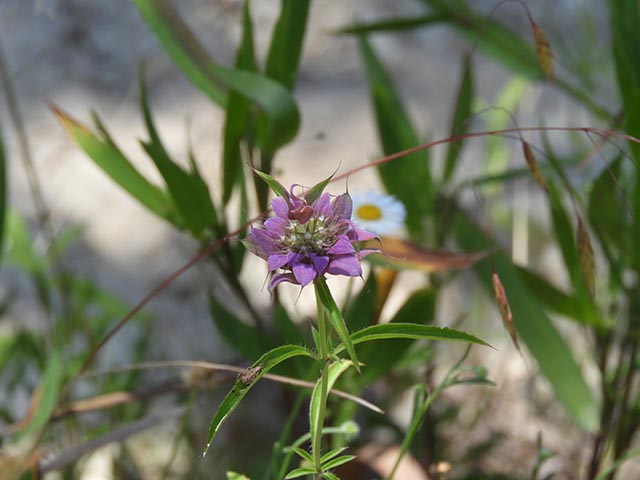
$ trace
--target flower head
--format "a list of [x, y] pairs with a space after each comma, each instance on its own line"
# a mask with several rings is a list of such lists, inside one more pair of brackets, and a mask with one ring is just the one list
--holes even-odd
[[373, 191], [369, 191], [363, 194], [354, 194], [353, 199], [353, 222], [362, 228], [380, 235], [385, 235], [399, 229], [403, 226], [406, 216], [404, 205], [393, 196], [377, 193]]
[[352, 276], [360, 276], [362, 272], [360, 260], [373, 250], [357, 250], [355, 243], [375, 238], [375, 235], [359, 228], [351, 221], [352, 203], [350, 196], [346, 193], [333, 198], [327, 193], [321, 193], [314, 187], [301, 196], [294, 195], [292, 186], [288, 193], [282, 187], [276, 191], [282, 195], [272, 200], [272, 208], [275, 215], [269, 218], [259, 227], [253, 227], [247, 238], [249, 249], [254, 253], [267, 261], [269, 270], [274, 273], [270, 285], [270, 289], [283, 282], [298, 284], [304, 287], [317, 277], [326, 274]]

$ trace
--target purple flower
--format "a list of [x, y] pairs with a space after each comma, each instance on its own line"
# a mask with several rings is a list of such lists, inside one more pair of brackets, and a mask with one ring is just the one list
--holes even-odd
[[[352, 203], [350, 196], [346, 193], [333, 198], [326, 192], [318, 196], [307, 194], [301, 197], [294, 195], [292, 186], [289, 194], [272, 199], [272, 208], [275, 215], [267, 219], [261, 227], [253, 227], [247, 239], [249, 248], [252, 252], [267, 261], [269, 270], [274, 273], [269, 288], [272, 288], [283, 282], [298, 284], [304, 287], [317, 277], [326, 274], [352, 276], [360, 276], [362, 272], [360, 261], [363, 257], [376, 250], [368, 249], [358, 251], [356, 242], [374, 239], [375, 235], [359, 228], [351, 221]], [[310, 203], [310, 198], [317, 197]]]

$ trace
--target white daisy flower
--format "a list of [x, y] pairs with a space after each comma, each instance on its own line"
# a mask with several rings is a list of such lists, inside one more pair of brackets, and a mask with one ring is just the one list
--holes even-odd
[[392, 195], [380, 194], [373, 191], [369, 191], [364, 193], [352, 195], [353, 206], [352, 221], [363, 229], [379, 235], [385, 235], [393, 232], [403, 227], [406, 216], [406, 212], [403, 204]]

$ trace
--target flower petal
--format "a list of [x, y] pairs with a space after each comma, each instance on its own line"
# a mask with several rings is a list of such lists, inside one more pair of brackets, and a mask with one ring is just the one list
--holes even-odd
[[276, 215], [281, 218], [287, 219], [287, 216], [289, 208], [287, 201], [281, 197], [277, 197], [271, 200], [271, 205], [273, 210]]
[[362, 269], [359, 261], [355, 255], [351, 254], [349, 255], [339, 255], [332, 258], [326, 271], [328, 273], [336, 275], [355, 276], [360, 276], [362, 273]]
[[331, 205], [332, 213], [335, 217], [347, 220], [351, 218], [352, 212], [352, 201], [350, 195], [346, 193], [336, 197]]
[[281, 283], [285, 282], [294, 284], [298, 283], [294, 277], [291, 273], [282, 273], [273, 275], [271, 281], [269, 285], [269, 290], [274, 288]]
[[281, 253], [269, 255], [268, 260], [268, 267], [270, 271], [274, 271], [285, 266], [292, 258], [292, 253], [288, 252], [290, 253], [285, 254], [281, 254]]
[[322, 275], [327, 267], [329, 263], [329, 257], [325, 256], [312, 255], [311, 257], [313, 265], [318, 275]]
[[303, 287], [313, 281], [317, 274], [315, 268], [311, 264], [307, 263], [298, 262], [293, 264], [292, 268], [294, 276], [298, 283]]
[[278, 216], [274, 217], [271, 217], [266, 220], [263, 225], [268, 230], [277, 234], [278, 236], [284, 234], [286, 227], [289, 223], [289, 221]]
[[327, 193], [323, 193], [314, 204], [313, 206], [317, 216], [323, 215], [325, 218], [328, 217], [332, 214], [330, 195]]
[[379, 237], [375, 234], [362, 229], [352, 223], [352, 227], [348, 234], [350, 241], [363, 241], [375, 239]]
[[256, 228], [252, 227], [248, 239], [249, 244], [253, 247], [252, 251], [262, 258], [266, 259], [268, 255], [276, 253], [276, 247], [275, 245], [277, 237], [274, 233], [260, 228]]
[[346, 254], [352, 254], [356, 252], [353, 246], [350, 241], [345, 238], [340, 238], [328, 251], [329, 254], [339, 255]]

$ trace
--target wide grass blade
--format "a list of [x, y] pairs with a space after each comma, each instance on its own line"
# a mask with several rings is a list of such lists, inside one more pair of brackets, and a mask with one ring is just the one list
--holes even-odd
[[[474, 84], [472, 66], [468, 57], [463, 64], [463, 73], [459, 88], [453, 117], [450, 130], [450, 136], [459, 135], [464, 135], [469, 129], [471, 122], [469, 121], [474, 95]], [[443, 175], [443, 181], [447, 182], [453, 175], [457, 166], [457, 161], [463, 145], [463, 140], [449, 143], [445, 161], [445, 165]]]
[[141, 142], [143, 147], [153, 161], [165, 181], [170, 194], [184, 224], [195, 237], [200, 237], [206, 227], [219, 227], [218, 217], [206, 184], [195, 167], [191, 172], [185, 171], [170, 158], [157, 133], [148, 103], [147, 92], [142, 72], [141, 74], [140, 83], [140, 97], [143, 114], [150, 140], [145, 142]]
[[301, 56], [308, 15], [311, 0], [282, 0], [280, 15], [274, 29], [267, 58], [265, 72], [270, 77], [277, 81], [291, 91], [294, 85]]
[[[379, 135], [384, 153], [388, 155], [419, 145], [421, 142], [397, 94], [390, 78], [374, 51], [365, 37], [360, 37], [359, 42], [361, 54], [364, 64]], [[421, 151], [378, 166], [378, 172], [387, 191], [395, 196], [404, 204], [407, 214], [407, 227], [414, 236], [422, 237], [424, 217], [431, 209], [434, 195], [434, 188], [427, 151]]]
[[285, 345], [276, 348], [264, 354], [250, 367], [244, 373], [239, 375], [232, 389], [223, 400], [216, 412], [211, 422], [207, 441], [207, 445], [202, 455], [206, 454], [221, 426], [229, 416], [237, 407], [248, 392], [263, 375], [280, 363], [290, 358], [300, 356], [314, 357], [313, 352], [306, 348], [301, 346], [291, 345]]
[[[493, 294], [491, 279], [494, 270], [499, 273], [510, 301], [515, 326], [520, 339], [524, 342], [538, 363], [540, 369], [552, 385], [557, 396], [580, 426], [586, 430], [593, 431], [598, 423], [598, 404], [586, 382], [580, 369], [567, 343], [560, 335], [540, 303], [529, 291], [516, 268], [505, 254], [499, 251], [490, 258], [479, 262], [473, 268], [486, 292]], [[465, 248], [478, 249], [490, 247], [492, 242], [487, 239], [483, 231], [467, 218], [459, 216], [458, 220], [457, 237], [459, 243]]]
[[273, 80], [249, 71], [230, 69], [217, 65], [210, 59], [197, 39], [177, 14], [168, 0], [134, 0], [146, 22], [155, 34], [168, 55], [194, 85], [199, 88], [224, 109], [228, 104], [227, 90], [234, 90], [255, 104], [265, 118], [258, 127], [258, 138], [264, 153], [271, 154], [294, 137], [299, 127], [300, 119], [296, 103], [286, 88]]
[[95, 134], [85, 126], [76, 121], [64, 112], [56, 107], [51, 107], [70, 136], [78, 145], [104, 172], [133, 197], [157, 215], [168, 220], [174, 224], [178, 224], [172, 202], [165, 192], [151, 183], [140, 174], [114, 143], [96, 116], [95, 121], [102, 136]]

